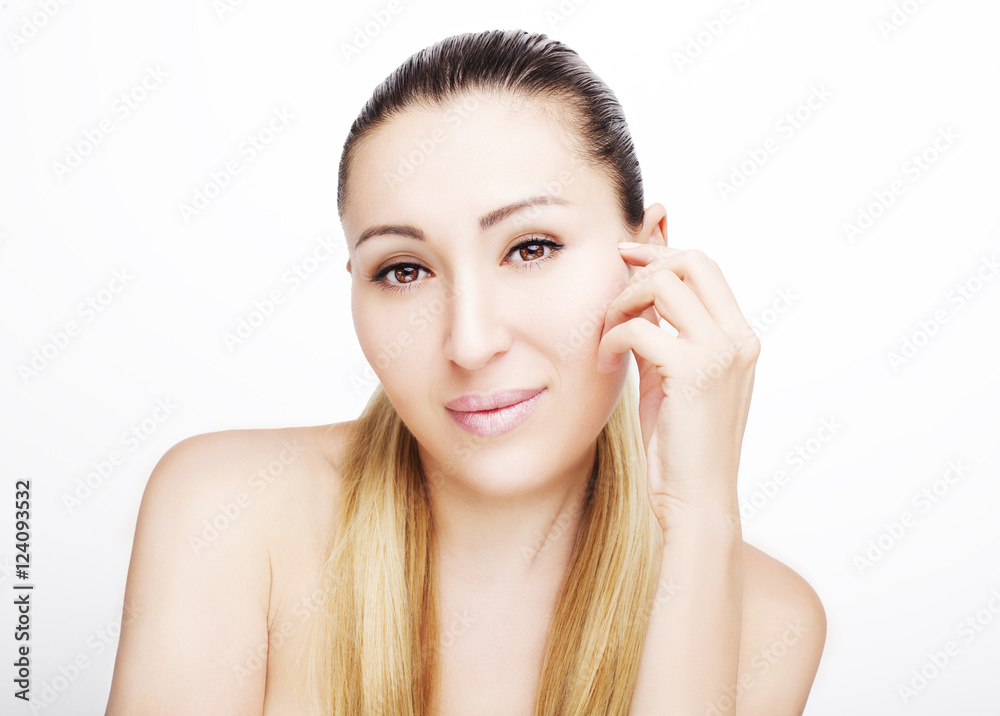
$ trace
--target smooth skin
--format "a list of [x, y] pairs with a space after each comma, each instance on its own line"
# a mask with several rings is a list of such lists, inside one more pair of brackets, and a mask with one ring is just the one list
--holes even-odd
[[[238, 430], [199, 435], [180, 442], [165, 454], [151, 475], [139, 513], [125, 596], [125, 611], [106, 716], [171, 716], [188, 713], [279, 716], [312, 716], [299, 674], [293, 672], [312, 612], [321, 564], [321, 546], [332, 521], [338, 495], [336, 463], [323, 455], [324, 448], [336, 453], [350, 423], [323, 426], [269, 430]], [[821, 605], [810, 586], [792, 570], [744, 541], [743, 546], [743, 615], [739, 672], [743, 677], [737, 714], [801, 714], [821, 653], [826, 629]], [[240, 493], [253, 494], [254, 502], [208, 549], [196, 555], [189, 543], [219, 511], [219, 502], [232, 501]], [[277, 457], [289, 439], [308, 448], [260, 495], [249, 486], [248, 478]], [[466, 622], [475, 613], [457, 608], [445, 623], [457, 636], [454, 648], [478, 635]], [[546, 618], [525, 606], [536, 589], [528, 585], [519, 604], [497, 615], [517, 617], [516, 626]], [[513, 677], [507, 685], [518, 692], [525, 690]], [[486, 651], [491, 645], [477, 637], [476, 648]], [[788, 624], [797, 625], [804, 635], [790, 634]], [[472, 601], [485, 602], [482, 586]], [[270, 639], [263, 667], [259, 654]], [[670, 604], [662, 593], [660, 615]], [[497, 640], [510, 639], [509, 633], [496, 632]], [[481, 713], [492, 713], [480, 702]]]
[[[665, 209], [652, 203], [636, 233], [623, 232], [614, 195], [605, 177], [580, 165], [559, 126], [533, 108], [482, 98], [456, 127], [443, 110], [407, 109], [369, 137], [350, 176], [351, 197], [342, 218], [351, 258], [353, 320], [362, 349], [400, 414], [418, 439], [439, 534], [442, 643], [442, 714], [530, 714], [554, 598], [568, 561], [598, 434], [626, 377], [629, 352], [639, 366], [642, 436], [650, 469], [646, 486], [665, 538], [658, 599], [650, 620], [631, 716], [691, 713], [785, 716], [802, 712], [823, 651], [826, 617], [814, 590], [794, 571], [742, 541], [736, 501], [736, 474], [759, 347], [717, 265], [698, 251], [667, 247]], [[153, 472], [141, 504], [125, 596], [130, 616], [123, 626], [107, 715], [193, 713], [310, 714], [296, 664], [313, 611], [325, 540], [331, 531], [340, 493], [337, 467], [352, 421], [325, 426], [216, 433], [189, 438], [168, 451]], [[466, 393], [541, 386], [547, 390], [530, 420], [505, 435], [475, 439], [452, 422], [443, 404]], [[385, 181], [419, 140], [444, 125], [449, 131], [412, 178], [397, 185]], [[516, 211], [485, 229], [478, 220], [493, 210], [547, 191], [568, 201]], [[215, 539], [205, 539], [205, 525], [242, 494], [247, 505]], [[426, 240], [389, 232], [356, 245], [362, 232], [374, 225], [417, 227]], [[397, 263], [383, 278], [401, 290], [389, 291], [369, 278]], [[679, 331], [675, 337], [658, 326], [660, 316]], [[642, 244], [619, 250], [618, 240]]]

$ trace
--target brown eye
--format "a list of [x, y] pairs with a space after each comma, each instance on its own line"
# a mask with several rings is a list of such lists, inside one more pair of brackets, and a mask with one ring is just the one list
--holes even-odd
[[519, 254], [522, 259], [526, 261], [534, 260], [544, 256], [544, 246], [537, 243], [528, 244], [519, 249]]
[[416, 279], [418, 270], [414, 267], [410, 266], [403, 266], [394, 270], [393, 275], [399, 283], [409, 283]]
[[[531, 237], [512, 248], [508, 255], [518, 269], [528, 269], [537, 268], [541, 264], [550, 260], [563, 248], [563, 244], [553, 241], [536, 237]], [[518, 258], [513, 260], [514, 255]]]
[[366, 277], [380, 289], [390, 292], [405, 292], [411, 290], [410, 285], [415, 289], [423, 283], [420, 279], [420, 272], [431, 275], [427, 269], [417, 263], [399, 262], [381, 268], [376, 274]]

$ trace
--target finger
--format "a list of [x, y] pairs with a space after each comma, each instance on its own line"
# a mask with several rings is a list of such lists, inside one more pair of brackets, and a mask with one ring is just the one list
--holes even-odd
[[620, 254], [627, 264], [639, 266], [651, 266], [657, 262], [662, 263], [678, 276], [699, 300], [718, 325], [733, 339], [753, 332], [741, 311], [735, 297], [718, 264], [698, 249], [681, 251], [660, 246], [646, 244], [636, 249], [623, 249]]
[[683, 348], [679, 343], [677, 337], [671, 335], [659, 327], [642, 318], [632, 318], [608, 331], [601, 339], [598, 349], [597, 367], [599, 372], [608, 373], [618, 368], [622, 354], [628, 350], [634, 351], [636, 355], [658, 366], [677, 365], [683, 358]]
[[685, 250], [670, 247], [660, 244], [627, 242], [619, 244], [620, 257], [633, 267], [640, 267], [653, 262], [657, 260], [684, 253]]
[[699, 342], [715, 342], [724, 336], [716, 321], [693, 291], [672, 271], [661, 262], [649, 264], [649, 268], [659, 267], [646, 277], [631, 284], [612, 301], [605, 314], [605, 331], [631, 318], [638, 316], [652, 305], [660, 316], [677, 329], [678, 333]]

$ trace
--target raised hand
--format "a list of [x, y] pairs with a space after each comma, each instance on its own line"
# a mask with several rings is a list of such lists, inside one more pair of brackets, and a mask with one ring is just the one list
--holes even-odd
[[[648, 489], [653, 510], [664, 532], [678, 520], [690, 515], [721, 514], [738, 524], [739, 517], [736, 484], [741, 446], [750, 404], [756, 362], [760, 348], [759, 340], [742, 314], [718, 265], [699, 250], [679, 250], [668, 246], [656, 230], [648, 243], [620, 247], [622, 259], [636, 268], [627, 287], [608, 306], [598, 354], [598, 369], [605, 373], [617, 368], [625, 350], [633, 350], [640, 378], [640, 420], [648, 467]], [[676, 337], [658, 324], [661, 317], [677, 330]]]

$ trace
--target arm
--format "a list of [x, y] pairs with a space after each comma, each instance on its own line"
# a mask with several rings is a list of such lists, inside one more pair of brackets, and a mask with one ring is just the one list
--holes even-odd
[[[706, 512], [675, 521], [664, 540], [658, 584], [670, 587], [668, 598], [655, 602], [662, 607], [651, 612], [636, 685], [629, 716], [666, 716], [676, 714], [719, 715], [732, 713], [736, 703], [737, 670], [743, 620], [743, 552], [739, 524], [720, 514]], [[779, 712], [765, 711], [773, 716]]]
[[[731, 712], [734, 705], [737, 716], [798, 716], [803, 713], [821, 657], [826, 635], [826, 616], [819, 598], [806, 581], [791, 569], [745, 542], [728, 539], [725, 523], [711, 527], [706, 523], [689, 525], [686, 531], [675, 530], [675, 539], [664, 547], [659, 582], [670, 586], [669, 599], [661, 599], [662, 608], [651, 613], [639, 676], [632, 703], [632, 715], [674, 713], [665, 707], [689, 691], [694, 697], [689, 703], [702, 702], [689, 713], [712, 716]], [[737, 602], [738, 565], [742, 565], [742, 598]], [[732, 659], [734, 644], [739, 651], [738, 673]], [[733, 633], [735, 617], [741, 614], [739, 633]], [[707, 602], [706, 595], [720, 601]]]
[[[663, 537], [658, 585], [671, 589], [667, 599], [653, 598], [662, 609], [651, 610], [629, 716], [666, 716], [696, 714], [711, 716], [790, 716], [801, 714], [817, 668], [825, 635], [825, 616], [815, 594], [799, 576], [742, 542], [736, 485], [742, 443], [761, 343], [742, 314], [717, 264], [699, 251], [682, 251], [667, 247], [664, 207], [656, 203], [647, 210], [637, 238], [649, 237], [645, 244], [620, 244], [623, 260], [636, 269], [624, 291], [609, 304], [598, 354], [598, 371], [616, 370], [620, 355], [631, 349], [639, 371], [639, 416], [646, 458], [648, 494]], [[660, 329], [661, 318], [677, 329], [676, 337]]]
[[256, 654], [266, 663], [267, 627], [270, 575], [266, 539], [257, 513], [247, 508], [212, 539], [211, 525], [226, 523], [225, 509], [245, 487], [251, 438], [245, 432], [233, 431], [198, 436], [182, 441], [168, 451], [153, 470], [141, 501], [125, 592], [125, 612], [106, 716], [153, 716], [196, 713], [237, 715], [262, 713], [266, 668], [247, 669]]
[[[666, 246], [665, 216], [661, 204], [648, 208], [640, 237], [649, 231], [648, 243], [619, 245], [624, 261], [636, 269], [627, 286], [609, 305], [598, 355], [598, 371], [616, 370], [620, 354], [630, 349], [635, 356], [639, 373], [639, 418], [647, 467], [647, 486], [651, 507], [663, 536], [658, 585], [670, 585], [672, 594], [662, 610], [651, 611], [629, 716], [736, 715], [735, 697], [715, 706], [721, 695], [736, 692], [743, 613], [742, 539], [736, 485], [740, 453], [760, 343], [745, 319], [717, 264], [699, 251], [681, 251]], [[663, 319], [678, 331], [674, 337], [659, 326]]]
[[[639, 415], [646, 458], [648, 493], [663, 538], [658, 585], [669, 588], [669, 600], [658, 595], [653, 602], [664, 609], [651, 610], [629, 716], [704, 714], [711, 716], [784, 716], [801, 713], [822, 650], [822, 610], [813, 592], [785, 575], [762, 588], [757, 575], [763, 562], [753, 550], [748, 583], [736, 488], [738, 468], [760, 343], [742, 314], [717, 264], [699, 251], [681, 251], [667, 247], [664, 210], [658, 203], [648, 209], [637, 239], [649, 235], [646, 244], [620, 244], [623, 260], [636, 269], [624, 291], [608, 306], [598, 357], [598, 371], [617, 370], [620, 354], [630, 350], [635, 356], [639, 373]], [[778, 662], [767, 648], [780, 639], [782, 653], [792, 639], [802, 639], [801, 661], [784, 658]], [[812, 625], [808, 638], [798, 626], [786, 637], [788, 615]], [[751, 692], [746, 687], [758, 667], [760, 680]], [[661, 319], [676, 328], [676, 337], [661, 329]]]

